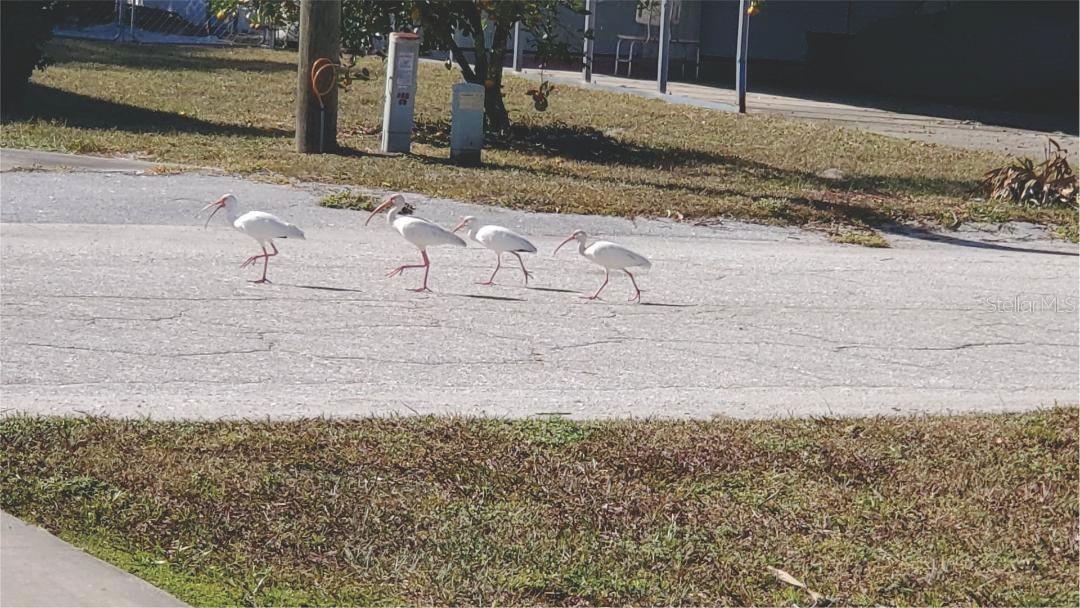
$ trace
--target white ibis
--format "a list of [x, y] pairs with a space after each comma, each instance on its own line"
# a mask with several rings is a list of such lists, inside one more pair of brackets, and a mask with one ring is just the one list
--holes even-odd
[[364, 225], [367, 225], [376, 214], [388, 209], [387, 223], [400, 233], [406, 240], [418, 248], [421, 252], [423, 263], [419, 264], [399, 266], [388, 273], [386, 277], [393, 277], [410, 268], [424, 268], [423, 286], [411, 290], [416, 292], [431, 291], [427, 284], [430, 262], [426, 250], [429, 246], [448, 245], [466, 247], [466, 243], [460, 237], [433, 223], [417, 217], [399, 215], [406, 202], [402, 195], [396, 194], [389, 197], [372, 211]]
[[605, 268], [605, 280], [592, 296], [581, 296], [587, 299], [592, 300], [597, 299], [600, 293], [608, 283], [611, 270], [621, 270], [627, 274], [633, 284], [635, 293], [628, 301], [640, 301], [641, 292], [628, 268], [639, 267], [647, 268], [651, 267], [651, 262], [643, 256], [624, 247], [608, 241], [597, 241], [587, 246], [588, 235], [582, 230], [576, 230], [555, 249], [554, 256], [565, 245], [573, 240], [577, 240], [579, 253], [591, 261]]
[[462, 228], [466, 228], [468, 237], [496, 253], [497, 257], [497, 265], [488, 281], [479, 283], [483, 285], [492, 285], [497, 272], [501, 269], [501, 255], [506, 252], [512, 253], [518, 260], [524, 276], [524, 282], [527, 287], [531, 273], [526, 270], [520, 253], [536, 253], [537, 249], [531, 242], [518, 234], [506, 228], [495, 225], [480, 225], [474, 216], [467, 216], [453, 229], [455, 233]]
[[[241, 265], [241, 269], [256, 263], [260, 257], [264, 262], [262, 278], [250, 282], [259, 283], [269, 283], [266, 276], [269, 257], [279, 254], [273, 241], [277, 238], [287, 238], [306, 239], [303, 231], [295, 225], [290, 224], [271, 214], [259, 211], [250, 211], [241, 215], [238, 210], [236, 197], [231, 194], [226, 194], [203, 208], [199, 213], [214, 208], [203, 227], [207, 227], [211, 219], [220, 209], [225, 208], [229, 223], [237, 230], [256, 240], [261, 246], [263, 254], [250, 256]], [[271, 248], [272, 252], [267, 252], [267, 245]]]

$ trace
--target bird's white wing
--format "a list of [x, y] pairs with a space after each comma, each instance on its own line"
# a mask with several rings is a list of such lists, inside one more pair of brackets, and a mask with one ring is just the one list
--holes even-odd
[[267, 240], [275, 238], [289, 238], [304, 239], [305, 235], [301, 229], [294, 225], [290, 224], [271, 214], [258, 211], [251, 211], [240, 216], [234, 223], [235, 228], [254, 238], [261, 240]]
[[441, 245], [449, 245], [466, 247], [465, 241], [449, 231], [429, 221], [414, 217], [399, 217], [394, 222], [393, 226], [407, 241], [420, 248]]
[[613, 269], [618, 269], [634, 267], [651, 268], [651, 263], [647, 258], [620, 245], [606, 241], [597, 241], [588, 247], [585, 252], [586, 256], [603, 266]]
[[476, 240], [488, 248], [500, 252], [521, 252], [534, 253], [538, 250], [532, 243], [520, 235], [504, 227], [492, 225], [488, 225], [481, 228], [476, 235]]

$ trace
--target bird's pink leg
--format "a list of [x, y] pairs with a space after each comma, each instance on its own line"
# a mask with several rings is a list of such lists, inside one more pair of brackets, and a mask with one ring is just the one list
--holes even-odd
[[421, 249], [422, 256], [425, 262], [423, 264], [407, 265], [403, 265], [396, 268], [388, 272], [386, 276], [389, 278], [396, 276], [402, 273], [404, 270], [412, 268], [422, 268], [427, 266], [427, 258], [426, 253]]
[[263, 254], [259, 255], [254, 255], [247, 258], [240, 266], [241, 270], [242, 269], [254, 264], [257, 260], [265, 256], [266, 252], [264, 245], [263, 248]]
[[631, 297], [628, 301], [632, 302], [636, 301], [640, 302], [641, 291], [637, 285], [634, 277], [628, 270], [624, 269], [624, 271], [630, 278], [634, 287], [635, 291], [635, 295]]
[[420, 292], [426, 291], [428, 292], [432, 291], [428, 288], [427, 283], [430, 267], [430, 262], [425, 250], [421, 250], [423, 260], [424, 274], [423, 283], [420, 288], [411, 289], [411, 291]]
[[270, 242], [273, 253], [267, 253], [264, 245], [263, 248], [263, 256], [252, 256], [255, 258], [262, 257], [264, 261], [264, 268], [262, 276], [259, 280], [249, 281], [255, 283], [270, 283], [266, 276], [268, 267], [268, 261], [269, 257], [275, 256], [279, 253], [274, 244], [271, 240]]
[[487, 285], [489, 286], [494, 284], [494, 279], [497, 273], [501, 267], [501, 253], [497, 253], [497, 265], [491, 276], [488, 281], [484, 282], [479, 282], [478, 285]]
[[529, 278], [533, 275], [525, 268], [523, 261], [521, 257], [517, 252], [512, 252], [517, 258], [523, 272], [525, 285], [527, 287]]
[[583, 298], [589, 300], [594, 300], [598, 299], [600, 292], [605, 288], [609, 281], [610, 271], [607, 269], [605, 269], [605, 280], [598, 289], [592, 296], [580, 296]]

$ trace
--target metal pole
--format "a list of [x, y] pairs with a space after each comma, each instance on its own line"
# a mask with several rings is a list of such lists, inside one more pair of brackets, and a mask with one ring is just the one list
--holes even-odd
[[671, 11], [671, 0], [660, 0], [660, 16], [658, 50], [658, 64], [657, 73], [658, 89], [660, 93], [667, 94], [671, 29], [670, 25]]
[[522, 72], [522, 59], [521, 36], [521, 22], [519, 21], [514, 23], [513, 40], [513, 71], [518, 72]]
[[585, 5], [586, 10], [584, 32], [583, 63], [583, 78], [585, 82], [591, 82], [593, 69], [593, 47], [594, 49], [593, 31], [595, 27], [595, 12], [597, 0], [586, 0]]
[[749, 25], [748, 0], [740, 0], [739, 7], [738, 41], [736, 63], [736, 89], [738, 101], [738, 110], [741, 114], [746, 112], [746, 101], [748, 46]]

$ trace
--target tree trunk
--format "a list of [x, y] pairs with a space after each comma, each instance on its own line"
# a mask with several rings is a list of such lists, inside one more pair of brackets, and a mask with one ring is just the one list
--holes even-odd
[[510, 125], [508, 114], [504, 103], [502, 87], [503, 68], [510, 29], [500, 22], [496, 24], [490, 51], [490, 58], [487, 65], [487, 77], [484, 84], [485, 88], [485, 116], [487, 120], [489, 129], [496, 132], [506, 131]]
[[323, 96], [323, 111], [311, 85], [311, 66], [317, 59], [326, 58], [336, 65], [340, 60], [341, 0], [302, 0], [300, 7], [300, 28], [298, 74], [296, 102], [296, 133], [295, 140], [297, 151], [304, 153], [336, 151], [337, 111], [337, 94], [336, 77], [332, 68], [325, 70], [320, 78], [320, 86], [330, 86], [329, 92]]
[[461, 68], [463, 76], [467, 82], [485, 86], [485, 121], [488, 132], [501, 132], [507, 130], [510, 123], [502, 95], [502, 81], [503, 65], [510, 28], [500, 22], [496, 22], [491, 47], [487, 46], [483, 25], [484, 21], [482, 12], [469, 3], [466, 7], [466, 16], [473, 30], [473, 46], [475, 50], [476, 66], [470, 66], [466, 56], [450, 38], [449, 43], [452, 55]]

